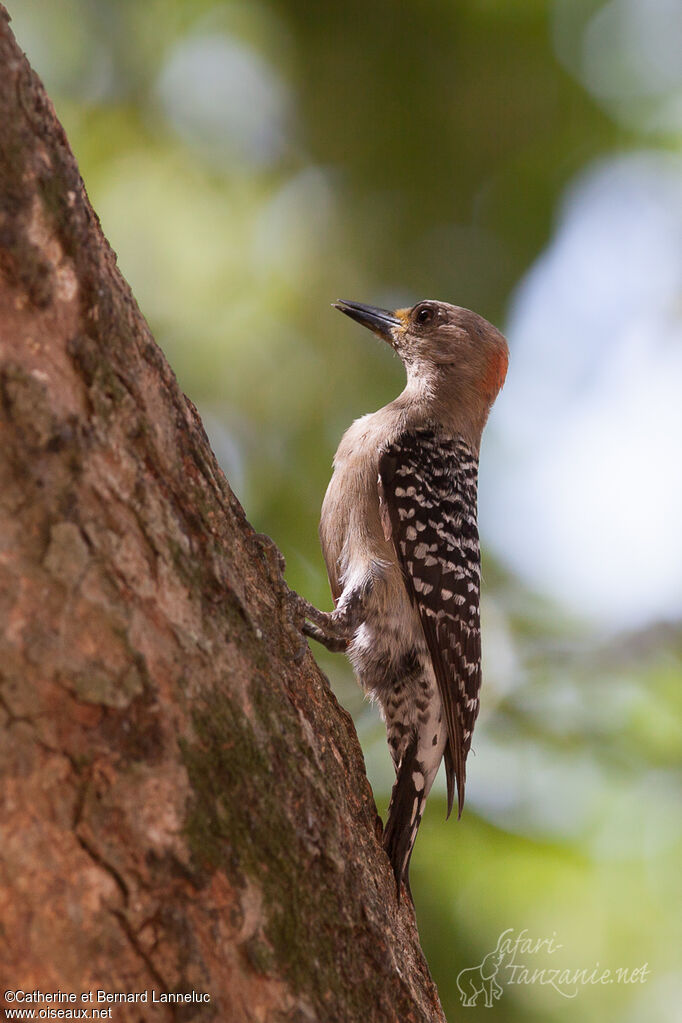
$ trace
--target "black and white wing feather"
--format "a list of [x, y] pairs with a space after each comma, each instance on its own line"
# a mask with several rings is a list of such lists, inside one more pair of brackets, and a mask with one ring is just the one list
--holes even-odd
[[466, 759], [478, 710], [481, 680], [480, 599], [480, 558], [477, 522], [477, 458], [460, 437], [445, 437], [435, 428], [420, 428], [404, 432], [379, 458], [379, 491], [384, 531], [392, 539], [409, 595], [417, 606], [436, 677], [448, 734], [445, 756], [448, 788], [448, 816], [451, 811], [456, 783], [460, 816], [464, 801]]

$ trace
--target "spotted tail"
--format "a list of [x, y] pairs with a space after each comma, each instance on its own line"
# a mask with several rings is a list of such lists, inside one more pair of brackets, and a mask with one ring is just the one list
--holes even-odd
[[408, 872], [410, 859], [421, 820], [428, 793], [424, 768], [417, 756], [418, 743], [416, 734], [405, 751], [400, 763], [392, 793], [383, 841], [385, 850], [392, 865], [397, 887], [397, 895], [399, 900], [401, 882], [405, 883], [408, 893], [411, 897]]

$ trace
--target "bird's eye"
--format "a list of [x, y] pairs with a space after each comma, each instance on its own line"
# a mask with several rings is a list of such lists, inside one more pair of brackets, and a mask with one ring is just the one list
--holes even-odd
[[433, 317], [433, 313], [432, 309], [427, 306], [421, 308], [417, 311], [415, 319], [418, 324], [423, 325], [431, 321]]

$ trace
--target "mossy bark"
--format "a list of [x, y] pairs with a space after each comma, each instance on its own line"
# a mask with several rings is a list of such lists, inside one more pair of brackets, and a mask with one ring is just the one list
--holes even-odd
[[[88, 200], [67, 140], [41, 85], [15, 43], [0, 6], [0, 724], [1, 728], [0, 979], [3, 990], [93, 992], [123, 993], [148, 993], [148, 1003], [113, 1005], [115, 1020], [443, 1020], [442, 1013], [420, 949], [411, 905], [397, 905], [391, 871], [377, 839], [380, 828], [352, 721], [339, 707], [290, 618], [278, 551], [253, 532], [212, 454], [196, 410], [181, 392], [121, 276]], [[152, 992], [208, 994], [210, 1002], [151, 1003]]]

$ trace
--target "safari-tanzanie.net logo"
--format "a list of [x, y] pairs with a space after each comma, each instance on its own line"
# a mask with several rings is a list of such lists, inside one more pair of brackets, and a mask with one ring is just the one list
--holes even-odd
[[478, 965], [461, 970], [457, 977], [457, 984], [463, 1007], [473, 1007], [480, 1003], [490, 1008], [500, 999], [507, 987], [535, 984], [552, 987], [563, 998], [575, 998], [583, 987], [616, 983], [625, 984], [644, 984], [650, 975], [648, 962], [636, 967], [621, 966], [609, 969], [598, 962], [578, 968], [564, 965], [566, 954], [553, 958], [565, 948], [556, 939], [556, 931], [550, 938], [530, 936], [525, 928], [517, 932], [515, 928], [508, 928], [500, 934], [494, 949], [486, 954]]

